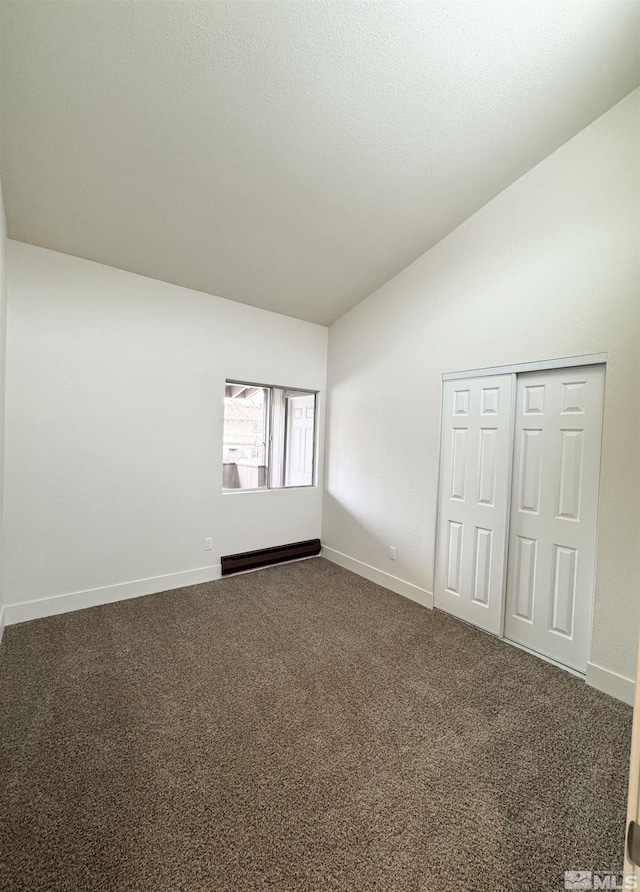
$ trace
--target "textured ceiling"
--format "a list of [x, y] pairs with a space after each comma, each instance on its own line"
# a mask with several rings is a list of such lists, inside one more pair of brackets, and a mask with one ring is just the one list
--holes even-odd
[[146, 2], [11, 1], [2, 3], [2, 174], [10, 237], [301, 318], [329, 324], [452, 230], [476, 210], [636, 87], [639, 81], [639, 3], [610, 0], [585, 2], [333, 2]]

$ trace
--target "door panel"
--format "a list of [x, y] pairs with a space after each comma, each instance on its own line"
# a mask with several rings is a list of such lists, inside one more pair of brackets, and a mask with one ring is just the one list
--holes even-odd
[[489, 602], [490, 576], [492, 549], [492, 541], [493, 531], [475, 527], [475, 534], [474, 568], [473, 577], [473, 600], [486, 606]]
[[435, 592], [435, 606], [496, 634], [501, 634], [504, 594], [504, 574], [510, 482], [513, 375], [444, 382], [438, 534]]
[[515, 545], [515, 577], [514, 581], [515, 593], [515, 599], [514, 610], [519, 619], [531, 622], [533, 618], [533, 601], [535, 581], [535, 572], [537, 560], [537, 542], [517, 535]]
[[586, 367], [527, 373], [518, 376], [517, 389], [512, 506], [510, 525], [505, 627], [506, 637], [582, 672], [586, 671], [595, 565], [596, 528], [604, 379], [603, 366]]

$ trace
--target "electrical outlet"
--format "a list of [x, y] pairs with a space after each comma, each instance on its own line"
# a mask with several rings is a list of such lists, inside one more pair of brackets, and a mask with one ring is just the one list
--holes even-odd
[[212, 538], [205, 538], [204, 541], [204, 549], [205, 551], [210, 550], [212, 550]]
[[395, 546], [390, 546], [389, 551], [389, 557], [392, 561], [397, 559], [397, 550]]

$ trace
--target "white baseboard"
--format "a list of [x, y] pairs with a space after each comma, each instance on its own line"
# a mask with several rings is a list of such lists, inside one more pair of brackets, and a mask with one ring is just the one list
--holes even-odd
[[5, 612], [3, 607], [0, 611], [0, 644], [1, 644], [5, 626]]
[[396, 593], [431, 609], [433, 608], [433, 593], [406, 581], [384, 572], [333, 549], [323, 546], [321, 552], [321, 556], [336, 564]]
[[632, 680], [590, 662], [587, 662], [586, 683], [596, 689], [633, 706], [635, 694], [635, 682]]
[[9, 625], [115, 602], [216, 580], [221, 577], [221, 565], [211, 566], [117, 584], [15, 604], [7, 604], [4, 609], [3, 620]]

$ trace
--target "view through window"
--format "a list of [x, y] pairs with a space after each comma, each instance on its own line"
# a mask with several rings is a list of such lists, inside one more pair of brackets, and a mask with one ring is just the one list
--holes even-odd
[[314, 484], [317, 393], [227, 381], [225, 387], [223, 455], [223, 488], [229, 490], [309, 486]]

